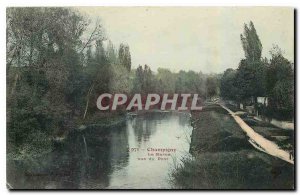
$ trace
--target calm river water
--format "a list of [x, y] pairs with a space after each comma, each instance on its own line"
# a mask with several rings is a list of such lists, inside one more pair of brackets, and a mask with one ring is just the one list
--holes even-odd
[[[179, 113], [164, 113], [154, 112], [130, 117], [121, 126], [108, 128], [90, 127], [83, 131], [70, 134], [67, 140], [63, 143], [57, 145], [54, 151], [40, 158], [26, 161], [9, 161], [7, 165], [7, 181], [15, 188], [24, 189], [28, 188], [47, 189], [130, 189], [172, 188], [173, 187], [170, 181], [170, 173], [176, 164], [180, 162], [180, 159], [189, 155], [191, 128], [189, 114]], [[155, 150], [168, 149], [170, 151], [157, 151]]]

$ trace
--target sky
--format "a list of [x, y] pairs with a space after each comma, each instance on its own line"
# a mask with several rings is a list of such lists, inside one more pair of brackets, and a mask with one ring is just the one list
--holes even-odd
[[240, 35], [243, 31], [244, 23], [253, 22], [263, 47], [262, 57], [270, 58], [269, 52], [275, 43], [284, 51], [284, 56], [290, 61], [294, 62], [294, 12], [293, 8], [283, 7], [78, 7], [77, 9], [83, 14], [89, 17], [94, 21], [99, 18], [105, 29], [107, 37], [117, 46], [121, 43], [127, 43], [130, 48], [133, 68], [145, 64], [149, 65], [152, 70], [156, 71], [158, 67], [167, 68], [173, 71], [186, 70], [202, 71], [204, 73], [220, 73], [229, 68], [237, 68], [240, 61], [244, 56], [240, 39]]

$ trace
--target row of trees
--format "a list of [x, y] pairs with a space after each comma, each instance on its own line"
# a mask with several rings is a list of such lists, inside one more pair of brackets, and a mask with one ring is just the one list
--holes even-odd
[[7, 136], [9, 152], [20, 155], [31, 153], [38, 154], [40, 150], [51, 149], [50, 138], [55, 135], [62, 135], [95, 114], [96, 109], [95, 100], [100, 93], [129, 91], [129, 75], [131, 67], [131, 59], [129, 45], [121, 44], [119, 49], [115, 49], [113, 43], [108, 41], [101, 24], [97, 23], [93, 31], [89, 33], [87, 30], [90, 24], [89, 20], [73, 9], [65, 8], [7, 8]]
[[137, 68], [131, 77], [132, 83], [132, 87], [131, 92], [134, 93], [144, 93], [142, 94], [155, 93], [161, 94], [166, 93], [171, 94], [176, 93], [180, 94], [182, 93], [193, 94], [197, 94], [204, 99], [213, 97], [219, 95], [219, 85], [220, 75], [214, 74], [207, 75], [200, 72], [199, 73], [192, 71], [179, 71], [178, 73], [172, 72], [169, 69], [159, 68], [155, 74], [148, 65], [144, 65], [144, 67], [140, 66]]
[[251, 21], [249, 25], [245, 24], [243, 33], [241, 37], [242, 46], [245, 53], [245, 58], [240, 61], [239, 66], [237, 70], [229, 69], [226, 70], [221, 78], [220, 87], [221, 96], [225, 99], [233, 100], [246, 103], [251, 98], [256, 101], [257, 97], [268, 97], [268, 107], [265, 109], [263, 114], [282, 119], [292, 119], [294, 111], [294, 70], [293, 63], [286, 59], [278, 46], [275, 46], [270, 52], [272, 59], [262, 58], [262, 45], [253, 23]]

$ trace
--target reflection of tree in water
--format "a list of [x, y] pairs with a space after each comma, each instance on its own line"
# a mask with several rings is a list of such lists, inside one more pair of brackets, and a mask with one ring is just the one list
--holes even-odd
[[[105, 129], [92, 129], [84, 133], [85, 138], [87, 147], [87, 156], [86, 153], [84, 142], [82, 137], [80, 144], [81, 148], [80, 159], [86, 159], [83, 161], [79, 161], [77, 169], [79, 172], [76, 177], [80, 178], [80, 184], [79, 188], [103, 188], [109, 186], [109, 175], [115, 167], [122, 167], [127, 165], [128, 160], [128, 155], [129, 155], [127, 150], [128, 146], [128, 141], [126, 133], [126, 126], [123, 124], [122, 126], [113, 128]], [[76, 161], [74, 158], [73, 162]], [[79, 138], [80, 141], [80, 135]]]
[[127, 126], [125, 125], [123, 125], [118, 128], [111, 130], [110, 135], [110, 144], [111, 142], [110, 152], [111, 166], [115, 169], [120, 169], [123, 167], [127, 166], [128, 162], [129, 155], [128, 150], [129, 145], [128, 142], [128, 135], [126, 130]]
[[189, 113], [184, 114], [180, 113], [176, 113], [177, 116], [178, 114], [179, 120], [178, 121], [180, 126], [183, 127], [185, 127], [187, 125], [187, 121], [191, 120], [188, 118], [190, 118], [188, 114]]
[[143, 142], [141, 141], [145, 142], [149, 140], [150, 136], [155, 134], [157, 129], [157, 124], [161, 123], [164, 120], [170, 119], [171, 115], [167, 113], [161, 113], [155, 112], [157, 113], [146, 113], [142, 115], [138, 116], [131, 121], [131, 124], [135, 134], [135, 136], [139, 145]]
[[110, 153], [111, 142], [110, 137], [110, 130], [97, 128], [87, 128], [84, 132], [80, 133], [75, 133], [74, 135], [70, 135], [64, 155], [65, 155], [67, 162], [62, 165], [63, 169], [68, 170], [70, 174], [67, 179], [72, 183], [72, 188], [103, 188], [109, 186], [109, 180], [108, 176], [111, 170]]
[[70, 134], [65, 142], [57, 145], [54, 151], [38, 159], [34, 159], [34, 163], [25, 161], [11, 166], [14, 173], [23, 173], [16, 178], [11, 177], [10, 181], [12, 181], [13, 186], [17, 188], [19, 186], [22, 188], [36, 188], [41, 189], [46, 188], [63, 189], [74, 189], [87, 188], [91, 189], [96, 188], [100, 189], [109, 186], [109, 174], [115, 169], [113, 168], [126, 166], [128, 161], [128, 140], [126, 130], [126, 125], [122, 124], [122, 127], [117, 127], [108, 129], [94, 128], [88, 128], [82, 132], [74, 132]]

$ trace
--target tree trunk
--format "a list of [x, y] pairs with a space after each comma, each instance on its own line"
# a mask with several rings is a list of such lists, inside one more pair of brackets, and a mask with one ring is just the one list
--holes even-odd
[[20, 74], [16, 73], [12, 86], [11, 92], [11, 96], [13, 96], [15, 89], [16, 88], [19, 77], [19, 75]]
[[93, 83], [89, 90], [87, 96], [87, 100], [85, 110], [83, 117], [83, 119], [85, 119], [88, 109], [89, 101], [91, 92], [92, 92], [94, 85]]

